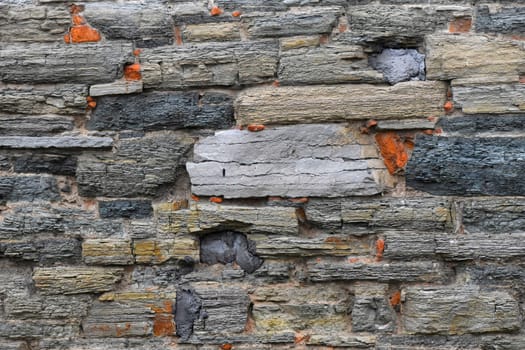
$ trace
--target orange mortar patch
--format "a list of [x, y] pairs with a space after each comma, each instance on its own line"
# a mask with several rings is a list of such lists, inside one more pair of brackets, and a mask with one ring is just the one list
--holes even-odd
[[311, 336], [307, 334], [306, 335], [298, 332], [298, 333], [295, 334], [294, 341], [295, 344], [303, 344], [307, 341], [310, 340]]
[[69, 9], [71, 14], [77, 14], [83, 11], [84, 11], [84, 6], [82, 5], [71, 4]]
[[232, 350], [233, 346], [233, 345], [229, 343], [226, 343], [222, 345], [221, 344], [220, 349], [223, 350]]
[[251, 132], [256, 132], [263, 131], [265, 128], [265, 126], [261, 124], [250, 124], [247, 126], [247, 130]]
[[466, 33], [470, 31], [472, 24], [472, 18], [470, 17], [455, 17], [449, 24], [449, 32], [454, 33]]
[[191, 199], [194, 201], [199, 201], [200, 199], [199, 197], [193, 194], [191, 194]]
[[86, 24], [86, 20], [83, 17], [83, 16], [76, 14], [75, 13], [72, 17], [72, 21], [74, 25], [82, 25]]
[[213, 16], [218, 16], [222, 14], [223, 12], [224, 11], [217, 6], [213, 6], [211, 10], [210, 11], [210, 15]]
[[175, 326], [172, 313], [173, 309], [172, 302], [167, 300], [165, 300], [162, 307], [154, 305], [150, 305], [150, 308], [155, 312], [155, 316], [153, 326], [153, 332], [154, 336], [169, 336], [174, 334], [175, 330]]
[[242, 12], [241, 14], [241, 11], [234, 11], [232, 14], [233, 17], [237, 17], [241, 16]]
[[444, 105], [443, 107], [445, 111], [445, 112], [449, 113], [453, 111], [454, 107], [454, 105], [452, 101], [447, 101]]
[[525, 84], [525, 75], [521, 75], [523, 76], [519, 76], [519, 83], [524, 84]]
[[93, 42], [97, 42], [101, 40], [101, 36], [98, 30], [95, 29], [86, 24], [84, 25], [80, 25], [70, 28], [70, 32], [64, 36], [65, 43], [80, 43]]
[[401, 138], [397, 133], [393, 132], [385, 132], [376, 134], [375, 138], [377, 145], [378, 145], [385, 164], [390, 174], [394, 175], [404, 168], [408, 161], [408, 157], [407, 148], [405, 144]]
[[221, 203], [223, 202], [223, 198], [221, 197], [217, 197], [213, 196], [215, 197], [210, 197], [209, 201], [213, 203]]
[[293, 203], [297, 203], [301, 204], [306, 203], [310, 200], [309, 199], [308, 197], [301, 197], [297, 198], [290, 198], [289, 201]]
[[182, 33], [180, 28], [181, 27], [177, 26], [175, 28], [175, 38], [176, 44], [177, 46], [181, 46], [183, 43]]
[[94, 98], [90, 96], [87, 96], [86, 99], [88, 106], [88, 108], [92, 109], [96, 107], [97, 104]]
[[378, 239], [376, 242], [376, 261], [378, 261], [382, 260], [383, 255], [385, 246], [385, 241], [382, 239]]
[[377, 126], [378, 123], [377, 120], [373, 119], [371, 119], [366, 122], [366, 128], [369, 128]]
[[390, 303], [392, 307], [395, 307], [399, 305], [401, 301], [401, 293], [400, 291], [396, 291], [390, 298]]
[[128, 65], [124, 67], [124, 76], [126, 80], [131, 81], [136, 81], [141, 80], [141, 67], [139, 63], [133, 63], [135, 64]]

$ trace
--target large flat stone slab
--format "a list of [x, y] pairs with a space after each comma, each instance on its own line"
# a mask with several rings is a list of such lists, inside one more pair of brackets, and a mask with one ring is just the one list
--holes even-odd
[[197, 143], [194, 150], [194, 161], [187, 163], [186, 167], [190, 175], [193, 193], [198, 195], [219, 196], [230, 198], [263, 197], [272, 195], [292, 197], [315, 196], [337, 197], [351, 195], [372, 195], [382, 192], [382, 187], [374, 180], [373, 169], [366, 159], [362, 158], [362, 148], [343, 125], [331, 124], [323, 125], [315, 124], [311, 125], [277, 127], [256, 133], [245, 130], [231, 130], [219, 132]]

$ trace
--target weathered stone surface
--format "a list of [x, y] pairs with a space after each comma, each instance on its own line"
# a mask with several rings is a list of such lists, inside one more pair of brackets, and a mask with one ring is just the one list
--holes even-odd
[[21, 153], [17, 152], [16, 154], [10, 154], [8, 155], [13, 171], [19, 173], [47, 173], [61, 175], [74, 176], [75, 174], [77, 162], [75, 156], [69, 155], [44, 154], [40, 153]]
[[[227, 94], [215, 92], [200, 93], [196, 92], [157, 92], [123, 96], [110, 96], [97, 98], [97, 107], [94, 111], [87, 125], [89, 129], [102, 130], [142, 130], [146, 131], [166, 129], [197, 128], [229, 128], [233, 123], [233, 115], [232, 98]], [[142, 112], [137, 113], [138, 109]]]
[[191, 287], [183, 287], [178, 290], [175, 309], [175, 320], [177, 327], [176, 332], [177, 336], [181, 337], [181, 341], [187, 341], [192, 334], [194, 329], [194, 324], [204, 316], [204, 312], [202, 309], [202, 300], [198, 294]]
[[56, 201], [60, 199], [56, 179], [51, 176], [2, 176], [0, 179], [0, 200], [15, 201]]
[[525, 64], [525, 48], [517, 42], [492, 39], [485, 36], [441, 35], [432, 35], [427, 37], [425, 42], [426, 50], [426, 65], [427, 79], [440, 80], [447, 80], [461, 78], [469, 78], [476, 75], [501, 75], [518, 74]]
[[0, 256], [13, 259], [17, 259], [33, 261], [43, 264], [47, 264], [57, 262], [74, 262], [72, 263], [79, 261], [80, 255], [80, 242], [75, 239], [68, 239], [62, 238], [58, 239], [52, 238], [54, 239], [40, 239], [28, 241], [12, 240], [4, 241], [0, 241]]
[[142, 138], [126, 138], [120, 140], [120, 144], [116, 153], [99, 153], [95, 155], [83, 155], [78, 158], [77, 179], [79, 187], [79, 193], [84, 196], [131, 197], [154, 195], [162, 185], [173, 183], [176, 179], [175, 169], [192, 143], [192, 139], [188, 136], [171, 133], [151, 133]]
[[53, 42], [62, 41], [62, 35], [66, 32], [71, 20], [71, 16], [65, 6], [47, 6], [15, 3], [11, 4], [4, 2], [0, 6], [0, 42]]
[[445, 101], [445, 85], [440, 82], [432, 82], [406, 82], [397, 84], [393, 86], [355, 85], [298, 87], [260, 87], [243, 90], [239, 95], [236, 101], [236, 119], [240, 124], [259, 123], [265, 124], [272, 123], [312, 123], [374, 118], [383, 119], [424, 118], [430, 116], [443, 114], [443, 105]]
[[6, 315], [10, 318], [14, 318], [24, 320], [38, 319], [51, 320], [60, 320], [68, 317], [72, 323], [77, 323], [81, 318], [86, 316], [92, 299], [88, 296], [83, 295], [75, 296], [65, 296], [59, 295], [43, 296], [32, 294], [28, 292], [23, 292], [9, 293], [6, 298]]
[[355, 297], [351, 313], [352, 317], [352, 332], [391, 332], [395, 330], [395, 326], [396, 319], [395, 314], [386, 297], [386, 285], [379, 285], [359, 284], [356, 286]]
[[308, 84], [356, 82], [382, 82], [383, 78], [382, 74], [369, 67], [367, 56], [364, 52], [362, 47], [357, 46], [334, 44], [317, 47], [308, 47], [282, 51], [279, 63], [278, 79], [281, 84], [291, 85], [296, 84]]
[[481, 343], [481, 337], [466, 334], [453, 336], [449, 335], [429, 335], [385, 335], [378, 338], [376, 350], [427, 350], [460, 349], [466, 349], [479, 350], [483, 349]]
[[114, 95], [127, 94], [138, 93], [142, 92], [143, 88], [143, 84], [142, 80], [137, 81], [121, 79], [111, 83], [91, 85], [89, 91], [89, 96], [94, 97], [108, 95]]
[[83, 260], [86, 264], [105, 265], [128, 265], [134, 262], [131, 247], [131, 242], [128, 240], [118, 239], [120, 240], [112, 239], [87, 239], [82, 244], [82, 256]]
[[480, 114], [482, 115], [477, 115], [458, 117], [444, 117], [439, 120], [438, 126], [449, 135], [463, 135], [468, 136], [504, 134], [518, 133], [524, 131], [525, 114], [511, 115], [499, 114], [501, 115], [490, 115]]
[[490, 285], [494, 285], [502, 287], [507, 287], [511, 286], [515, 287], [519, 287], [521, 291], [525, 285], [525, 275], [524, 264], [514, 262], [511, 264], [502, 265], [491, 262], [483, 264], [478, 263], [472, 266], [467, 266], [466, 271], [467, 275], [476, 283], [485, 283]]
[[256, 38], [263, 37], [274, 37], [300, 35], [315, 34], [330, 33], [337, 22], [337, 18], [343, 13], [342, 9], [337, 7], [321, 7], [302, 11], [271, 13], [262, 13], [248, 14], [243, 17], [243, 22], [246, 22], [248, 34], [252, 37]]
[[257, 253], [262, 257], [273, 257], [296, 256], [300, 257], [321, 256], [338, 256], [365, 255], [369, 253], [372, 249], [368, 240], [364, 240], [349, 236], [343, 235], [318, 235], [313, 238], [290, 236], [266, 235], [250, 235], [249, 239], [255, 241], [257, 248]]
[[403, 307], [403, 326], [407, 333], [431, 334], [435, 333], [448, 334], [480, 333], [517, 330], [521, 323], [520, 319], [518, 302], [505, 291], [494, 291], [488, 292], [482, 291], [476, 286], [464, 286], [462, 287], [411, 287], [404, 290], [405, 300]]
[[147, 5], [138, 3], [129, 3], [119, 4], [108, 2], [95, 3], [86, 5], [83, 14], [87, 21], [94, 27], [102, 33], [107, 40], [123, 40], [127, 41], [132, 40], [139, 47], [150, 47], [154, 46], [167, 45], [173, 43], [173, 22], [168, 12], [168, 7], [163, 5], [161, 1], [149, 1]]
[[59, 133], [72, 130], [74, 126], [74, 121], [72, 117], [55, 115], [41, 115], [37, 116], [15, 115], [0, 115], [0, 134], [4, 136], [16, 135], [25, 136], [48, 136]]
[[340, 334], [328, 335], [314, 334], [305, 342], [309, 345], [318, 345], [337, 347], [348, 347], [352, 349], [375, 349], [376, 340], [376, 336], [372, 335], [354, 335]]
[[382, 44], [390, 46], [414, 46], [420, 44], [423, 40], [424, 35], [430, 34], [440, 29], [445, 29], [454, 15], [464, 16], [471, 13], [470, 7], [458, 6], [441, 6], [429, 5], [428, 3], [405, 6], [400, 6], [404, 1], [387, 2], [383, 1], [384, 5], [375, 5], [351, 6], [347, 14], [350, 27], [349, 31], [342, 34], [340, 40], [373, 44]]
[[182, 33], [183, 42], [194, 42], [217, 41], [228, 41], [239, 40], [241, 39], [239, 22], [225, 22], [223, 23], [206, 23], [202, 24], [186, 25]]
[[291, 330], [304, 330], [316, 334], [337, 333], [346, 329], [349, 321], [348, 314], [351, 308], [351, 297], [348, 291], [343, 287], [332, 285], [328, 288], [318, 289], [314, 286], [304, 286], [276, 285], [256, 288], [250, 298], [254, 303], [252, 311], [257, 331], [262, 332], [272, 332]]
[[380, 131], [400, 130], [423, 129], [429, 130], [430, 129], [434, 129], [436, 125], [437, 118], [433, 119], [412, 119], [390, 120], [383, 120], [377, 121], [377, 125], [375, 126], [375, 130]]
[[382, 198], [374, 199], [357, 199], [353, 198], [335, 199], [311, 199], [306, 205], [305, 210], [307, 221], [322, 229], [328, 229], [337, 232], [355, 234], [368, 234], [372, 232], [382, 232], [391, 230], [414, 231], [440, 231], [452, 227], [451, 220], [451, 202], [444, 198], [427, 197], [413, 198]]
[[192, 237], [183, 237], [185, 236], [172, 239], [154, 239], [134, 240], [133, 245], [133, 253], [137, 263], [161, 264], [170, 260], [181, 259], [189, 262], [198, 261], [199, 259], [199, 247], [198, 240]]
[[151, 216], [153, 212], [151, 201], [147, 200], [116, 200], [112, 201], [99, 201], [99, 214], [101, 218], [116, 218], [121, 217], [138, 219], [136, 218], [143, 218]]
[[19, 136], [2, 136], [0, 139], [0, 148], [15, 149], [98, 149], [111, 148], [113, 144], [113, 139], [109, 137], [81, 136], [65, 136], [43, 137]]
[[346, 6], [348, 1], [342, 0], [287, 0], [289, 1], [271, 0], [262, 1], [258, 0], [217, 0], [215, 3], [220, 7], [226, 9], [224, 10], [233, 11], [238, 10], [243, 12], [266, 11], [285, 11], [291, 7], [294, 7], [299, 5], [306, 6], [320, 6], [324, 7], [329, 6]]
[[278, 45], [276, 41], [260, 41], [256, 42], [220, 43], [205, 43], [182, 47], [168, 46], [151, 49], [144, 49], [141, 59], [143, 70], [142, 76], [146, 88], [178, 89], [192, 87], [215, 86], [229, 86], [259, 83], [274, 80], [278, 61]]
[[90, 84], [110, 82], [118, 78], [122, 73], [122, 66], [126, 63], [133, 63], [131, 44], [113, 42], [109, 44], [93, 44], [69, 45], [64, 43], [58, 44], [9, 44], [3, 45], [0, 60], [2, 67], [0, 74], [0, 80], [4, 82], [21, 83], [86, 83]]
[[525, 139], [521, 137], [513, 138], [485, 138], [439, 137], [420, 136], [416, 140], [414, 150], [406, 168], [407, 185], [433, 194], [450, 195], [477, 195], [481, 194], [498, 196], [511, 195], [525, 195], [525, 182], [517, 175], [524, 167]]
[[270, 233], [296, 235], [298, 234], [298, 222], [295, 208], [291, 207], [273, 207], [240, 205], [218, 204], [196, 202], [191, 204], [190, 209], [186, 209], [171, 211], [160, 211], [157, 213], [159, 222], [160, 230], [175, 233], [196, 233], [215, 232], [221, 230], [234, 230], [239, 232]]
[[311, 125], [277, 127], [257, 133], [248, 131], [234, 130], [222, 131], [197, 143], [194, 149], [194, 161], [186, 164], [192, 184], [192, 192], [198, 195], [220, 195], [228, 198], [261, 197], [272, 195], [292, 197], [315, 196], [335, 197], [349, 195], [369, 195], [381, 192], [383, 186], [376, 182], [372, 173], [373, 169], [366, 160], [361, 159], [363, 151], [351, 133], [342, 126], [336, 124], [328, 125], [315, 124]]
[[522, 114], [525, 110], [525, 84], [516, 83], [512, 84], [485, 84], [465, 82], [458, 80], [452, 82], [452, 88], [454, 99], [454, 103], [456, 107], [460, 107], [465, 114], [496, 114], [507, 113]]
[[370, 60], [371, 66], [383, 73], [386, 80], [391, 84], [395, 84], [399, 82], [411, 80], [425, 80], [425, 55], [420, 54], [417, 50], [411, 49], [386, 49], [376, 56], [371, 56]]
[[33, 279], [35, 283], [35, 287], [43, 294], [65, 294], [65, 295], [108, 291], [113, 289], [115, 283], [121, 279], [123, 270], [115, 268], [75, 267], [53, 267], [47, 268], [35, 267], [33, 275]]
[[[3, 113], [28, 114], [64, 114], [68, 115], [72, 114], [76, 115], [80, 114], [84, 114], [87, 106], [86, 98], [87, 94], [87, 87], [83, 85], [65, 84], [60, 84], [56, 85], [39, 85], [35, 86], [23, 85], [0, 85], [0, 107]], [[53, 125], [50, 130], [61, 131], [62, 125], [59, 130]], [[32, 126], [36, 128], [38, 124]]]
[[461, 223], [465, 231], [469, 233], [504, 233], [525, 232], [525, 218], [523, 214], [525, 211], [525, 199], [521, 198], [488, 197], [460, 200], [458, 204], [461, 209]]
[[43, 321], [27, 320], [7, 320], [0, 323], [0, 337], [6, 337], [10, 339], [37, 339], [45, 337], [57, 338], [60, 337], [75, 337], [79, 330], [78, 325], [60, 324]]
[[226, 264], [236, 262], [246, 273], [252, 273], [262, 265], [263, 261], [257, 254], [256, 248], [256, 244], [241, 233], [227, 231], [209, 234], [200, 239], [200, 261], [204, 263], [212, 265], [218, 263]]
[[380, 262], [372, 262], [371, 259], [356, 259], [356, 262], [336, 260], [336, 261], [318, 259], [319, 261], [309, 260], [307, 264], [307, 271], [309, 279], [313, 282], [340, 281], [367, 280], [372, 280], [384, 282], [402, 281], [437, 282], [445, 280], [450, 271], [447, 267], [442, 264], [430, 261], [412, 262], [392, 262], [388, 263]]
[[478, 32], [511, 34], [525, 34], [525, 7], [520, 6], [508, 7], [492, 8], [488, 5], [484, 4], [476, 6], [476, 13], [475, 30]]

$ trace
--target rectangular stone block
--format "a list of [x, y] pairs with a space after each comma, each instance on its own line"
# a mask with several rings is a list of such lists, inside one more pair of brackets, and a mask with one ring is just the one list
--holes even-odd
[[239, 130], [218, 131], [214, 136], [199, 141], [194, 147], [194, 161], [186, 164], [192, 184], [192, 192], [197, 195], [220, 196], [227, 198], [238, 198], [275, 196], [292, 197], [315, 196], [335, 197], [349, 195], [359, 196], [376, 194], [382, 191], [382, 186], [374, 179], [373, 168], [366, 159], [362, 159], [363, 150], [349, 130], [335, 124], [327, 125], [315, 124], [311, 125], [276, 127], [257, 133]]
[[525, 234], [509, 234], [499, 233], [494, 235], [480, 234], [459, 235], [455, 237], [448, 237], [439, 235], [435, 237], [437, 247], [435, 252], [441, 255], [447, 260], [453, 260], [457, 261], [468, 260], [507, 259], [525, 256]]
[[496, 76], [500, 75], [513, 74], [517, 76], [520, 71], [525, 65], [525, 49], [516, 42], [497, 39], [492, 39], [485, 36], [463, 35], [431, 35], [426, 38], [425, 44], [426, 48], [426, 65], [427, 79], [438, 80], [447, 80], [461, 78], [468, 78], [478, 75], [491, 75]]
[[451, 271], [448, 267], [438, 262], [426, 261], [402, 262], [374, 262], [370, 259], [365, 258], [361, 259], [356, 258], [356, 262], [348, 261], [320, 259], [316, 260], [309, 260], [307, 263], [307, 273], [310, 281], [315, 282], [340, 281], [368, 281], [391, 282], [397, 281], [408, 282], [440, 282], [446, 280]]
[[523, 214], [525, 211], [525, 199], [521, 198], [488, 197], [476, 198], [459, 200], [457, 205], [461, 207], [461, 223], [466, 231], [470, 233], [502, 233], [525, 232], [525, 217]]
[[521, 137], [505, 138], [478, 138], [419, 136], [416, 140], [414, 150], [406, 168], [407, 185], [416, 189], [439, 195], [492, 195], [496, 196], [515, 195], [519, 196], [525, 194], [525, 182], [517, 174], [524, 168], [525, 139]]
[[328, 335], [314, 334], [305, 342], [309, 345], [320, 346], [343, 347], [347, 347], [353, 349], [376, 349], [376, 341], [377, 337], [374, 335], [358, 335], [342, 334], [342, 331], [341, 334]]
[[[83, 85], [63, 84], [55, 85], [38, 85], [34, 86], [24, 85], [6, 85], [0, 86], [0, 107], [3, 113], [26, 114], [50, 114], [73, 115], [84, 115], [87, 107], [86, 97], [88, 94], [87, 86]], [[51, 130], [60, 130], [53, 126]], [[39, 123], [32, 126], [36, 127]]]
[[155, 46], [168, 45], [173, 43], [173, 22], [169, 12], [169, 7], [165, 5], [162, 1], [153, 1], [149, 0], [147, 5], [138, 3], [129, 3], [117, 4], [109, 2], [100, 2], [87, 4], [82, 14], [86, 19], [90, 25], [100, 31], [106, 40], [114, 40], [133, 41], [137, 47], [151, 47]]
[[352, 332], [360, 332], [383, 333], [396, 331], [396, 314], [387, 297], [387, 285], [378, 285], [360, 282], [355, 287], [355, 298], [351, 312], [352, 318]]
[[[521, 114], [525, 111], [525, 84], [516, 83], [508, 84], [472, 83], [458, 80], [452, 82], [452, 89], [454, 102], [454, 106], [461, 109], [465, 114], [500, 114], [504, 113]], [[517, 79], [517, 72], [514, 77]]]
[[369, 67], [367, 54], [365, 54], [361, 46], [356, 46], [336, 44], [324, 45], [320, 47], [304, 48], [282, 51], [279, 64], [278, 79], [281, 84], [291, 85], [298, 84], [329, 84], [351, 82], [383, 82], [383, 75], [379, 72]]
[[142, 218], [147, 218], [153, 214], [153, 209], [150, 200], [142, 200], [138, 199], [136, 200], [125, 200], [103, 201], [99, 201], [99, 214], [101, 218], [118, 218], [120, 217], [137, 219]]
[[196, 44], [189, 46], [168, 46], [151, 49], [145, 49], [141, 56], [143, 70], [142, 74], [145, 88], [152, 88], [175, 89], [210, 86], [231, 86], [266, 82], [274, 80], [278, 62], [278, 45], [276, 41], [259, 41], [257, 42], [244, 42], [208, 43]]
[[134, 259], [131, 247], [131, 241], [122, 239], [87, 239], [82, 244], [82, 256], [83, 260], [86, 264], [101, 265], [128, 265], [133, 263]]
[[111, 148], [113, 144], [113, 139], [110, 137], [82, 136], [57, 136], [51, 137], [11, 136], [0, 136], [0, 148], [13, 149], [93, 149], [98, 149]]
[[65, 34], [71, 21], [71, 16], [66, 6], [60, 6], [52, 5], [48, 6], [42, 5], [36, 5], [28, 3], [8, 3], [4, 2], [0, 7], [0, 42], [58, 42], [63, 40], [63, 34]]
[[4, 45], [0, 59], [2, 67], [0, 78], [3, 82], [36, 84], [41, 83], [83, 83], [92, 84], [110, 82], [120, 77], [125, 63], [134, 63], [131, 44], [113, 42], [111, 43], [88, 43], [80, 45], [71, 45], [63, 43], [51, 44], [42, 44], [38, 43], [32, 44], [10, 44]]
[[112, 290], [115, 283], [119, 281], [122, 277], [123, 270], [118, 268], [78, 267], [56, 267], [47, 268], [41, 267], [34, 267], [33, 278], [36, 287], [42, 294], [63, 294], [67, 295], [71, 294], [94, 293], [102, 292]]
[[405, 301], [403, 305], [403, 325], [406, 332], [413, 334], [457, 334], [513, 331], [519, 329], [521, 323], [518, 302], [509, 294], [505, 291], [482, 291], [476, 286], [464, 286], [462, 287], [411, 287], [404, 290]]
[[525, 113], [523, 114], [508, 115], [502, 114], [491, 115], [489, 114], [478, 114], [460, 117], [444, 117], [439, 119], [439, 127], [449, 135], [454, 136], [476, 136], [480, 133], [500, 136], [523, 132], [524, 128], [523, 121], [525, 121]]
[[89, 90], [89, 94], [91, 97], [95, 97], [107, 95], [116, 95], [127, 94], [138, 93], [142, 92], [143, 88], [143, 84], [142, 80], [138, 81], [133, 81], [122, 79], [110, 83], [102, 84], [91, 85]]
[[17, 240], [0, 240], [0, 256], [8, 258], [26, 260], [38, 262], [41, 264], [48, 264], [56, 262], [73, 263], [78, 262], [81, 255], [80, 243], [77, 239], [62, 238], [54, 239], [38, 239], [29, 241]]
[[197, 261], [199, 260], [199, 248], [198, 239], [191, 237], [179, 237], [174, 239], [157, 239], [135, 240], [133, 243], [133, 254], [137, 263], [160, 264], [170, 260], [183, 259], [189, 257]]
[[[281, 12], [273, 13], [249, 13], [243, 16], [243, 20], [246, 24], [249, 36], [256, 38], [277, 37], [286, 36], [330, 33], [337, 22], [338, 17], [343, 14], [343, 9], [338, 7], [319, 7], [317, 8], [302, 9], [298, 11]], [[281, 24], [286, 23], [286, 25]]]
[[201, 202], [191, 203], [190, 209], [185, 209], [173, 211], [157, 211], [159, 229], [166, 232], [181, 233], [202, 233], [222, 230], [233, 230], [241, 232], [285, 234], [292, 235], [297, 235], [299, 228], [295, 207], [273, 207], [241, 205], [219, 204]]
[[80, 195], [90, 197], [98, 196], [115, 197], [137, 197], [154, 195], [161, 186], [169, 183], [173, 183], [176, 179], [176, 167], [183, 158], [193, 142], [193, 139], [186, 135], [166, 132], [148, 134], [144, 137], [121, 138], [118, 150], [114, 153], [104, 153], [100, 152], [95, 155], [82, 154], [78, 159], [77, 178]]
[[519, 6], [505, 6], [497, 8], [491, 7], [486, 4], [476, 6], [476, 15], [475, 28], [476, 32], [492, 33], [513, 34], [521, 35], [525, 34], [525, 7]]
[[10, 293], [6, 298], [6, 314], [8, 318], [27, 320], [43, 319], [48, 320], [66, 320], [75, 325], [81, 318], [86, 316], [91, 302], [91, 298], [85, 295], [73, 296], [70, 295], [66, 296], [57, 295], [43, 296], [33, 294], [27, 293]]
[[51, 135], [73, 130], [74, 125], [74, 120], [71, 116], [47, 115], [32, 116], [22, 115], [0, 115], [0, 133], [4, 136], [51, 136]]
[[182, 32], [182, 40], [185, 42], [228, 41], [237, 41], [241, 39], [240, 30], [240, 24], [237, 22], [224, 22], [220, 23], [212, 23], [192, 24], [184, 26], [184, 30]]
[[79, 331], [78, 325], [66, 324], [59, 322], [61, 321], [49, 322], [41, 320], [6, 320], [0, 323], [0, 339], [3, 337], [10, 339], [22, 339], [26, 341], [29, 340], [40, 339], [46, 337], [50, 338], [69, 337], [75, 337]]
[[238, 123], [243, 125], [253, 123], [260, 123], [264, 124], [273, 123], [285, 124], [300, 123], [337, 122], [370, 118], [383, 119], [425, 118], [443, 114], [443, 105], [445, 101], [445, 86], [442, 82], [420, 81], [398, 83], [393, 86], [366, 85], [360, 84], [331, 86], [285, 87], [257, 87], [243, 90], [239, 95], [235, 103], [235, 112]]
[[57, 182], [55, 178], [51, 176], [2, 176], [0, 179], [0, 200], [15, 201], [56, 201], [60, 199], [60, 195], [58, 191]]
[[[103, 130], [140, 130], [149, 131], [154, 130], [192, 128], [215, 128], [219, 129], [228, 128], [233, 124], [233, 105], [232, 97], [224, 93], [214, 92], [207, 92], [201, 93], [194, 91], [192, 92], [153, 92], [134, 95], [99, 97], [97, 101], [97, 106], [87, 124], [88, 129]], [[142, 113], [137, 113], [138, 109]]]
[[45, 154], [41, 153], [21, 153], [17, 152], [14, 155], [11, 151], [7, 156], [10, 160], [13, 171], [19, 173], [46, 173], [58, 175], [74, 176], [76, 171], [77, 161], [76, 156], [68, 155]]

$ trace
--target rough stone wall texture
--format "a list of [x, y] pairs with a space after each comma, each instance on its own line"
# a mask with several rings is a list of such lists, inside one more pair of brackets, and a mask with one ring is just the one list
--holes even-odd
[[525, 10], [524, 1], [416, 0], [88, 0], [76, 4], [55, 0], [0, 0], [0, 350], [238, 349], [525, 350]]

